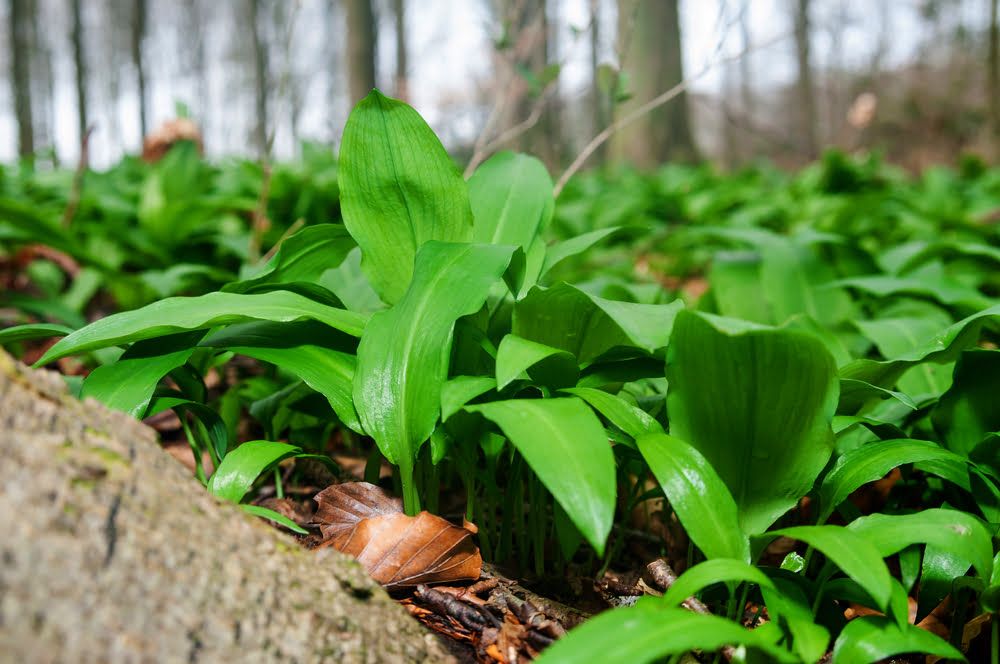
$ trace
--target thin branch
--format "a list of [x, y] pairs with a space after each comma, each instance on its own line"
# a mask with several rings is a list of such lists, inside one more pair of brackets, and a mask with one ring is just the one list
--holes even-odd
[[464, 175], [467, 179], [485, 159], [490, 154], [499, 147], [517, 138], [535, 126], [540, 120], [550, 94], [546, 91], [533, 106], [532, 111], [526, 119], [507, 129], [492, 140], [486, 143], [475, 151], [467, 167]]
[[753, 51], [770, 46], [789, 37], [791, 33], [783, 33], [765, 42], [747, 49], [733, 56], [717, 57], [712, 60], [696, 74], [685, 79], [663, 93], [647, 102], [624, 117], [614, 122], [594, 137], [560, 177], [554, 188], [554, 196], [558, 197], [570, 178], [577, 173], [590, 156], [613, 135], [633, 122], [675, 98], [687, 90], [690, 85], [703, 77], [717, 66], [738, 60]]

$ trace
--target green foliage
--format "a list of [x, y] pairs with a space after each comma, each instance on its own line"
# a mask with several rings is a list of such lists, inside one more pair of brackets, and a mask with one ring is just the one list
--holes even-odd
[[[41, 355], [40, 366], [75, 355], [87, 373], [79, 391], [141, 418], [173, 408], [196, 455], [198, 477], [219, 497], [239, 504], [265, 482], [283, 486], [275, 465], [293, 458], [329, 461], [331, 439], [394, 465], [407, 511], [436, 507], [441, 491], [462, 490], [485, 557], [545, 575], [573, 565], [594, 570], [617, 562], [628, 516], [649, 498], [661, 498], [692, 541], [687, 570], [665, 595], [596, 616], [544, 652], [543, 661], [646, 661], [732, 646], [748, 661], [816, 662], [832, 649], [834, 662], [867, 662], [911, 651], [958, 659], [965, 610], [995, 612], [1000, 605], [994, 536], [1000, 529], [1000, 421], [997, 417], [1000, 242], [988, 215], [1000, 206], [1000, 170], [932, 171], [912, 180], [878, 161], [831, 153], [793, 177], [765, 165], [723, 176], [707, 166], [666, 166], [650, 174], [624, 170], [578, 176], [555, 202], [550, 175], [534, 157], [506, 152], [485, 161], [466, 183], [432, 131], [412, 108], [373, 91], [350, 116], [338, 162], [325, 150], [306, 145], [299, 163], [274, 165], [265, 201], [263, 169], [246, 161], [211, 166], [185, 145], [154, 166], [128, 159], [106, 173], [87, 173], [76, 213], [63, 223], [72, 180], [70, 173], [0, 173], [0, 260], [11, 264], [34, 243], [62, 252], [35, 255], [0, 299], [12, 325], [0, 331], [0, 344], [37, 355], [41, 338], [63, 337]], [[925, 613], [949, 592], [958, 604], [951, 643], [907, 623], [909, 594]], [[899, 480], [881, 505], [858, 507], [851, 494], [898, 469]], [[747, 599], [766, 609], [770, 620], [749, 630], [739, 623]], [[780, 536], [800, 543], [783, 561], [771, 559], [765, 547]], [[844, 602], [856, 602], [885, 614], [843, 621]], [[698, 615], [676, 607], [694, 594], [716, 615]], [[258, 505], [243, 508], [295, 530], [296, 524]], [[240, 441], [241, 416], [269, 440]], [[199, 462], [205, 452], [217, 470], [209, 479]]]

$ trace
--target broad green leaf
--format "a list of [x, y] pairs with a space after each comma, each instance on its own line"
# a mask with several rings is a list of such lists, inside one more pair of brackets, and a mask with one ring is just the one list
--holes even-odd
[[[873, 320], [852, 322], [860, 332], [874, 343], [884, 358], [890, 360], [911, 352], [933, 340], [934, 336], [952, 323], [951, 317], [936, 305], [925, 304], [915, 310], [912, 315], [895, 315]], [[951, 369], [946, 365], [922, 363], [901, 374], [898, 388], [916, 396], [941, 394], [951, 383]]]
[[634, 355], [638, 350], [650, 353], [665, 347], [669, 339], [674, 319], [683, 304], [680, 300], [667, 305], [651, 305], [620, 302], [597, 297], [568, 284], [560, 284], [547, 289], [536, 287], [514, 305], [512, 333], [523, 338], [567, 351], [576, 357], [583, 366], [614, 349], [631, 349]]
[[822, 260], [813, 247], [789, 240], [781, 242], [769, 242], [762, 249], [761, 284], [764, 292], [771, 303], [776, 324], [781, 323], [798, 314], [804, 314], [827, 326], [833, 326], [851, 317], [853, 306], [849, 295], [844, 289], [831, 286], [827, 282], [834, 277], [833, 269]]
[[539, 664], [591, 664], [597, 656], [603, 664], [642, 664], [659, 661], [670, 655], [683, 654], [696, 649], [708, 652], [716, 651], [726, 645], [743, 645], [761, 650], [774, 662], [798, 662], [797, 658], [772, 643], [760, 634], [745, 629], [737, 623], [717, 616], [698, 614], [680, 609], [667, 607], [655, 598], [641, 598], [634, 607], [620, 608], [602, 613], [590, 619], [544, 650], [538, 660]]
[[554, 207], [553, 188], [552, 180], [543, 164], [537, 158], [527, 155], [504, 151], [494, 155], [478, 167], [468, 182], [470, 202], [474, 217], [473, 240], [480, 243], [520, 246], [527, 251], [539, 233], [545, 229], [551, 219]]
[[465, 242], [473, 239], [473, 220], [465, 181], [435, 134], [415, 110], [401, 101], [389, 98], [374, 90], [351, 112], [343, 132], [339, 176], [341, 210], [345, 225], [362, 250], [362, 267], [382, 300], [392, 305], [402, 298], [410, 282], [418, 249], [427, 241]]
[[912, 625], [901, 627], [893, 620], [884, 616], [866, 616], [850, 621], [838, 637], [833, 650], [833, 664], [873, 664], [900, 654], [911, 653], [934, 655], [950, 660], [965, 661], [964, 655], [946, 641], [928, 631]]
[[747, 582], [773, 589], [774, 585], [770, 578], [757, 568], [740, 559], [715, 558], [698, 564], [682, 573], [665, 593], [662, 601], [672, 607], [678, 606], [688, 598], [693, 596], [709, 586], [720, 583]]
[[526, 372], [535, 383], [558, 389], [575, 383], [579, 374], [576, 358], [566, 351], [522, 338], [509, 333], [501, 341], [497, 349], [496, 364], [496, 387], [501, 390]]
[[412, 282], [402, 299], [391, 309], [373, 314], [359, 345], [353, 396], [364, 430], [375, 439], [381, 451], [390, 462], [399, 465], [405, 474], [412, 466], [418, 447], [429, 438], [440, 413], [442, 387], [446, 379], [455, 323], [460, 317], [476, 313], [484, 303], [492, 285], [500, 279], [510, 261], [513, 248], [504, 246], [429, 242], [418, 251]]
[[356, 244], [343, 225], [336, 224], [317, 224], [303, 229], [284, 240], [271, 260], [258, 272], [252, 276], [224, 287], [223, 291], [243, 293], [265, 284], [276, 284], [302, 281], [307, 282], [317, 282], [325, 271], [339, 266]]
[[955, 368], [953, 384], [941, 397], [931, 415], [934, 427], [948, 448], [967, 458], [988, 435], [1000, 431], [1000, 350], [965, 350], [959, 358]]
[[172, 265], [168, 268], [161, 270], [146, 270], [138, 275], [141, 282], [162, 298], [172, 296], [187, 290], [201, 291], [210, 290], [205, 284], [217, 285], [229, 281], [234, 277], [229, 272], [207, 265], [181, 263]]
[[774, 319], [769, 301], [761, 296], [762, 288], [760, 282], [760, 257], [754, 252], [721, 252], [714, 257], [709, 273], [709, 281], [711, 285], [711, 293], [716, 305], [716, 309], [721, 315], [739, 318], [763, 324], [773, 323]]
[[361, 252], [357, 247], [352, 250], [338, 267], [330, 269], [324, 272], [319, 279], [318, 284], [336, 295], [348, 310], [366, 314], [386, 308], [385, 304], [379, 297], [361, 268]]
[[938, 263], [931, 263], [905, 276], [879, 275], [843, 279], [832, 283], [840, 286], [852, 288], [881, 297], [887, 297], [900, 294], [912, 294], [929, 297], [945, 305], [954, 305], [967, 307], [971, 309], [980, 309], [990, 306], [991, 300], [974, 289], [953, 281], [944, 274], [942, 266]]
[[222, 348], [275, 365], [293, 374], [326, 398], [342, 423], [358, 433], [363, 433], [353, 401], [353, 381], [357, 359], [353, 352], [353, 339], [313, 321], [292, 323], [253, 322], [234, 325], [211, 335], [202, 342], [202, 346]]
[[100, 319], [60, 340], [35, 365], [41, 366], [57, 359], [90, 350], [148, 339], [184, 331], [258, 320], [285, 322], [304, 320], [315, 320], [354, 336], [360, 336], [365, 324], [365, 317], [355, 313], [323, 305], [296, 294], [285, 291], [275, 291], [263, 294], [210, 293], [199, 297], [178, 297], [165, 299], [136, 310], [119, 313]]
[[560, 391], [581, 398], [612, 423], [634, 439], [646, 433], [662, 433], [663, 429], [659, 422], [646, 412], [618, 396], [599, 389], [587, 387], [566, 388]]
[[666, 375], [670, 386], [667, 397], [671, 435], [689, 443], [705, 457], [729, 489], [738, 506], [741, 528], [750, 535], [764, 531], [808, 492], [833, 451], [833, 436], [830, 425], [837, 403], [838, 384], [833, 360], [821, 342], [809, 334], [789, 330], [765, 328], [737, 321], [683, 311], [678, 314], [667, 355]]
[[279, 524], [299, 534], [306, 535], [310, 532], [303, 528], [287, 517], [273, 510], [261, 506], [245, 504], [247, 505], [240, 505], [241, 509], [251, 515], [267, 519]]
[[994, 325], [1000, 317], [1000, 304], [971, 315], [940, 332], [932, 339], [918, 348], [891, 359], [883, 361], [869, 360], [857, 360], [843, 367], [840, 372], [842, 378], [853, 378], [884, 387], [891, 387], [906, 370], [923, 362], [945, 363], [956, 359], [962, 350], [974, 346], [977, 341], [984, 326]]
[[193, 333], [184, 333], [136, 342], [116, 362], [95, 368], [84, 380], [81, 391], [81, 398], [93, 397], [110, 408], [123, 411], [136, 418], [143, 416], [158, 384], [167, 374], [187, 362], [193, 353], [203, 332], [198, 331]]
[[73, 333], [73, 328], [64, 325], [41, 323], [33, 323], [5, 328], [0, 331], [0, 345], [21, 341], [25, 341], [43, 338], [48, 338], [67, 335]]
[[979, 519], [968, 513], [955, 510], [934, 508], [907, 515], [872, 514], [853, 521], [846, 527], [863, 538], [876, 548], [883, 557], [891, 555], [912, 544], [921, 543], [930, 543], [941, 549], [946, 550], [969, 561], [983, 580], [990, 578], [992, 571], [993, 548], [990, 533]]
[[641, 453], [689, 536], [707, 558], [737, 559], [748, 563], [750, 559], [750, 540], [740, 526], [737, 506], [725, 485], [705, 458], [693, 447], [680, 439], [661, 433], [652, 433], [639, 436], [636, 442]]
[[479, 413], [497, 424], [563, 509], [580, 532], [599, 554], [603, 555], [606, 540], [611, 528], [615, 507], [615, 461], [610, 445], [598, 418], [582, 401], [576, 398], [543, 399], [498, 401], [466, 407], [467, 411]]
[[881, 479], [892, 469], [905, 464], [944, 459], [962, 463], [961, 457], [929, 441], [906, 439], [895, 439], [868, 444], [853, 450], [840, 457], [833, 468], [824, 478], [819, 490], [820, 513], [819, 521], [824, 522], [843, 501], [854, 491], [863, 485]]
[[496, 382], [494, 378], [486, 376], [454, 376], [445, 383], [441, 390], [441, 421], [446, 421], [454, 414], [460, 410], [470, 401], [496, 387]]
[[209, 491], [219, 498], [238, 504], [250, 489], [261, 474], [278, 462], [300, 452], [300, 448], [290, 444], [260, 440], [244, 442], [227, 455], [211, 477], [208, 484]]

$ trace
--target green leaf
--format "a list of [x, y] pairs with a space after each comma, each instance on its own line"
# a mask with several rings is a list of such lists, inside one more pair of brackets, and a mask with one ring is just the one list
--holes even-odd
[[581, 398], [612, 423], [634, 439], [646, 433], [663, 433], [663, 429], [659, 422], [646, 412], [618, 396], [599, 389], [587, 387], [566, 388], [561, 391]]
[[843, 527], [824, 525], [822, 526], [797, 526], [768, 532], [760, 537], [760, 541], [769, 541], [779, 536], [783, 536], [802, 541], [821, 552], [844, 573], [863, 587], [877, 604], [877, 608], [883, 611], [887, 610], [892, 590], [892, 579], [879, 550], [864, 537]]
[[838, 386], [833, 359], [819, 340], [803, 332], [759, 327], [752, 324], [684, 311], [678, 314], [667, 355], [668, 407], [672, 435], [691, 444], [707, 459], [729, 489], [738, 507], [742, 529], [749, 534], [763, 532], [808, 492], [832, 453], [833, 437], [830, 425], [836, 406]]
[[917, 410], [918, 406], [908, 395], [864, 382], [859, 380], [849, 379], [841, 379], [840, 384], [840, 393], [837, 413], [850, 414], [857, 412], [864, 404], [873, 399], [892, 398], [911, 410]]
[[847, 528], [860, 536], [876, 548], [883, 557], [891, 555], [912, 544], [921, 543], [930, 543], [968, 561], [983, 579], [989, 579], [992, 572], [993, 547], [990, 533], [979, 519], [972, 515], [961, 511], [935, 508], [908, 515], [873, 514], [852, 521]]
[[90, 350], [148, 339], [184, 331], [258, 320], [285, 322], [313, 319], [354, 336], [360, 336], [365, 324], [365, 317], [355, 313], [323, 305], [296, 294], [285, 291], [274, 291], [263, 294], [210, 293], [199, 297], [176, 297], [162, 300], [136, 310], [119, 313], [100, 319], [60, 340], [34, 366], [41, 366], [60, 358]]
[[826, 628], [816, 622], [808, 597], [800, 584], [787, 578], [774, 578], [771, 587], [762, 585], [760, 589], [772, 622], [777, 624], [790, 642], [792, 648], [804, 662], [818, 662], [826, 652], [830, 639], [830, 633]]
[[473, 240], [480, 243], [520, 246], [527, 252], [534, 240], [548, 225], [554, 211], [553, 183], [544, 165], [537, 159], [528, 155], [504, 151], [494, 155], [478, 167], [468, 182], [470, 202], [474, 217]]
[[1000, 409], [997, 404], [1000, 393], [1000, 350], [967, 350], [961, 354], [955, 367], [953, 384], [941, 397], [931, 415], [935, 430], [940, 434], [946, 446], [958, 454], [967, 457], [989, 435], [1000, 431]]
[[564, 260], [584, 252], [608, 237], [622, 230], [622, 227], [616, 227], [603, 228], [584, 233], [563, 241], [555, 243], [547, 248], [541, 271], [543, 276]]
[[271, 260], [254, 276], [225, 286], [222, 291], [244, 293], [265, 284], [277, 284], [303, 281], [316, 283], [325, 271], [339, 266], [356, 244], [343, 225], [336, 224], [317, 224], [303, 229], [284, 240]]
[[642, 664], [659, 661], [668, 655], [681, 654], [697, 649], [708, 652], [716, 651], [726, 645], [743, 645], [762, 650], [773, 662], [797, 662], [797, 658], [770, 642], [760, 634], [745, 629], [738, 624], [720, 617], [693, 613], [685, 610], [667, 607], [655, 598], [641, 598], [634, 607], [616, 609], [602, 613], [590, 619], [544, 650], [537, 662], [541, 664], [588, 664], [595, 661], [595, 653], [603, 664]]
[[884, 616], [867, 616], [851, 620], [841, 633], [834, 645], [833, 656], [833, 664], [855, 664], [879, 662], [903, 653], [918, 653], [937, 656], [950, 660], [966, 661], [962, 653], [933, 633], [912, 625], [901, 627], [896, 621]]
[[603, 555], [606, 538], [610, 531], [614, 514], [616, 489], [614, 456], [604, 430], [596, 416], [581, 400], [573, 398], [499, 401], [466, 407], [467, 411], [480, 413], [498, 425], [598, 554]]
[[661, 433], [650, 433], [637, 438], [637, 446], [691, 539], [708, 559], [719, 558], [737, 559], [748, 563], [750, 559], [750, 542], [740, 526], [737, 506], [725, 485], [705, 458], [689, 444], [674, 437]]
[[514, 306], [512, 332], [517, 336], [570, 352], [584, 367], [613, 349], [633, 349], [651, 353], [665, 347], [669, 339], [674, 319], [683, 304], [680, 300], [667, 305], [652, 305], [621, 302], [597, 297], [568, 284], [560, 284], [547, 289], [536, 287]]
[[895, 439], [868, 444], [850, 451], [838, 459], [835, 466], [824, 478], [819, 490], [820, 513], [819, 522], [825, 522], [837, 507], [854, 491], [863, 485], [881, 479], [892, 469], [905, 464], [946, 459], [962, 464], [962, 458], [932, 442], [908, 439]]
[[446, 421], [454, 414], [460, 410], [471, 400], [491, 390], [496, 388], [496, 382], [494, 378], [486, 376], [463, 376], [452, 377], [442, 386], [441, 395], [441, 421]]
[[508, 334], [501, 341], [497, 350], [496, 363], [496, 387], [501, 390], [526, 372], [535, 383], [556, 389], [574, 384], [579, 374], [576, 358], [566, 351]]
[[663, 596], [663, 602], [672, 607], [678, 606], [688, 598], [696, 595], [705, 588], [718, 583], [749, 582], [764, 587], [773, 589], [774, 585], [770, 578], [757, 568], [750, 565], [746, 560], [738, 559], [716, 558], [698, 564], [681, 574]]
[[974, 289], [953, 281], [946, 276], [940, 263], [933, 263], [925, 266], [905, 276], [881, 275], [847, 278], [832, 283], [839, 286], [852, 288], [881, 297], [886, 297], [903, 294], [910, 294], [929, 297], [945, 305], [965, 306], [974, 309], [983, 309], [992, 301]]
[[179, 415], [190, 413], [199, 419], [205, 428], [212, 447], [210, 451], [214, 460], [223, 459], [227, 454], [230, 443], [229, 432], [225, 423], [216, 411], [204, 404], [180, 397], [165, 395], [161, 396], [154, 396], [151, 400], [145, 416], [149, 417], [171, 408]]
[[248, 504], [239, 506], [242, 510], [252, 515], [270, 520], [279, 524], [299, 534], [306, 535], [310, 532], [303, 528], [287, 517], [273, 510], [261, 506]]
[[110, 408], [123, 411], [136, 418], [143, 416], [160, 380], [173, 370], [187, 362], [193, 353], [203, 332], [198, 331], [193, 333], [184, 333], [136, 342], [116, 362], [95, 368], [84, 380], [80, 398], [93, 397]]
[[391, 309], [373, 315], [360, 342], [354, 385], [354, 401], [365, 431], [375, 439], [381, 451], [390, 462], [399, 465], [405, 476], [411, 469], [418, 447], [429, 438], [440, 413], [442, 387], [446, 380], [455, 323], [460, 317], [476, 313], [484, 303], [492, 285], [500, 279], [510, 261], [513, 248], [501, 246], [428, 242], [418, 251], [412, 282], [403, 298]]
[[907, 369], [924, 362], [944, 363], [956, 359], [962, 350], [975, 345], [984, 326], [995, 323], [1000, 317], [1000, 304], [971, 315], [940, 332], [930, 341], [913, 350], [886, 361], [866, 360], [857, 360], [841, 368], [841, 377], [856, 379], [884, 387], [891, 387]]
[[357, 361], [352, 345], [354, 340], [313, 321], [295, 323], [254, 322], [234, 325], [211, 335], [202, 342], [202, 346], [222, 348], [275, 365], [291, 373], [325, 397], [341, 422], [354, 431], [363, 433], [353, 400], [353, 382]]
[[73, 328], [67, 326], [55, 324], [34, 323], [10, 327], [0, 330], [0, 345], [16, 342], [67, 335], [73, 332]]
[[401, 299], [410, 282], [418, 249], [429, 240], [456, 242], [470, 241], [473, 236], [473, 220], [465, 181], [434, 133], [416, 111], [401, 101], [391, 99], [374, 90], [354, 108], [344, 128], [340, 158], [341, 209], [345, 225], [362, 250], [362, 267], [382, 300], [392, 305]]
[[300, 448], [290, 444], [261, 440], [245, 442], [225, 456], [208, 483], [208, 490], [219, 498], [238, 504], [250, 489], [259, 476], [271, 467], [282, 460], [301, 452]]

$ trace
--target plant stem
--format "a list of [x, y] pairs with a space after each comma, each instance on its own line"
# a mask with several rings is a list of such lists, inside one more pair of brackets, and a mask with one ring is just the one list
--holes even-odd
[[285, 497], [284, 494], [283, 484], [279, 467], [275, 466], [273, 470], [274, 476], [276, 495], [277, 499], [282, 499]]
[[412, 461], [399, 465], [399, 474], [402, 487], [402, 491], [404, 506], [404, 510], [407, 515], [414, 516], [420, 512], [420, 500], [414, 476], [414, 469]]

